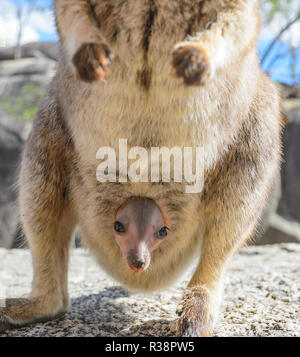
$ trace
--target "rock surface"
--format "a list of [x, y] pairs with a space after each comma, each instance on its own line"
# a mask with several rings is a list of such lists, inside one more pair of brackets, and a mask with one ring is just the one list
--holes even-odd
[[22, 59], [14, 60], [10, 60], [0, 61], [0, 77], [10, 77], [20, 75], [43, 75], [51, 71], [54, 72], [56, 65], [55, 61], [43, 58], [24, 58]]
[[17, 189], [16, 185], [17, 181], [17, 174], [23, 146], [24, 142], [28, 135], [31, 127], [31, 124], [27, 122], [19, 122], [13, 117], [3, 112], [0, 107], [0, 247], [9, 248], [11, 247], [18, 233], [19, 219], [19, 213], [17, 205]]
[[[21, 46], [21, 58], [29, 58], [34, 57], [39, 58], [43, 57], [52, 59], [53, 60], [57, 60], [59, 56], [59, 44], [56, 42], [31, 42]], [[13, 60], [15, 55], [15, 47], [0, 47], [0, 60]]]
[[300, 101], [296, 99], [289, 99], [291, 100], [286, 100], [283, 106], [283, 111], [287, 114], [289, 121], [284, 130], [283, 135], [283, 143], [284, 151], [282, 169], [282, 198], [279, 207], [279, 213], [292, 218], [300, 222], [300, 139]]
[[262, 238], [257, 240], [255, 244], [263, 245], [260, 243], [267, 244], [273, 244], [287, 242], [291, 242], [300, 243], [300, 223], [294, 220], [289, 220], [284, 218], [278, 214], [274, 213], [269, 218], [269, 227]]
[[18, 245], [19, 229], [19, 213], [16, 201], [17, 195], [16, 196], [15, 184], [17, 180], [18, 169], [24, 142], [28, 137], [31, 127], [31, 120], [25, 117], [27, 112], [32, 118], [40, 100], [55, 72], [56, 62], [51, 59], [42, 58], [25, 58], [17, 60], [6, 60], [0, 61], [0, 247], [8, 248]]
[[[174, 336], [174, 322], [176, 318], [176, 307], [179, 302], [191, 272], [183, 280], [167, 290], [151, 295], [133, 294], [129, 293], [105, 275], [84, 249], [72, 250], [69, 287], [72, 303], [69, 313], [57, 320], [5, 332], [0, 337], [9, 336], [157, 336]], [[242, 250], [240, 254], [234, 257], [226, 274], [225, 289], [219, 322], [213, 335], [218, 336], [300, 336], [300, 244], [286, 244], [258, 247], [249, 247]], [[27, 250], [0, 250], [0, 290], [2, 297], [23, 296], [29, 291], [32, 272], [30, 254]]]

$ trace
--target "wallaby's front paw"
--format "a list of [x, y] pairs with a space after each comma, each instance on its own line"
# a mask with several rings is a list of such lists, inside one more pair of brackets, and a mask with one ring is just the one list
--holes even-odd
[[98, 79], [103, 80], [105, 79], [105, 75], [108, 67], [111, 63], [113, 57], [111, 52], [109, 48], [106, 44], [102, 43], [101, 44], [95, 43], [87, 43], [82, 45], [78, 51], [75, 54], [73, 58], [73, 63], [76, 69], [78, 79], [88, 82], [92, 82], [98, 80]]
[[175, 71], [175, 75], [180, 78], [183, 78], [185, 84], [191, 86], [201, 86], [205, 84], [209, 79], [211, 77], [212, 71], [210, 63], [205, 51], [203, 48], [193, 45], [187, 45], [177, 48], [173, 53], [172, 64]]
[[179, 317], [177, 321], [177, 330], [178, 336], [183, 337], [206, 337], [210, 336], [212, 331], [213, 319], [209, 311], [209, 295], [207, 291], [203, 288], [195, 287], [187, 290], [185, 294], [182, 302], [177, 309], [177, 313]]

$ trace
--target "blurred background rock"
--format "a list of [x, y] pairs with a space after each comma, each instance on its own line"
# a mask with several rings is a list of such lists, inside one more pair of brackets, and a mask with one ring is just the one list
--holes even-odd
[[[0, 9], [0, 175], [0, 247], [12, 248], [25, 246], [20, 227], [18, 207], [16, 203], [18, 167], [24, 142], [28, 136], [40, 99], [44, 96], [46, 89], [54, 74], [59, 53], [59, 47], [54, 27], [53, 14], [51, 8], [52, 0], [1, 0]], [[278, 85], [282, 91], [282, 109], [284, 125], [283, 136], [283, 163], [281, 172], [275, 183], [259, 229], [254, 240], [255, 244], [270, 244], [282, 242], [300, 242], [300, 24], [300, 1], [261, 0], [263, 22], [258, 48], [263, 69]], [[80, 233], [76, 233], [76, 244], [80, 245]]]

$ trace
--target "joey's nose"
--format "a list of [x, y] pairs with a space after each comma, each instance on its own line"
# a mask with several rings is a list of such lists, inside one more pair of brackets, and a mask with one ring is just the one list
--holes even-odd
[[142, 258], [138, 256], [132, 252], [131, 251], [129, 255], [128, 253], [127, 261], [130, 268], [134, 273], [138, 273], [144, 270], [144, 269], [146, 265], [146, 261]]
[[140, 260], [136, 260], [134, 259], [129, 262], [130, 269], [135, 273], [139, 273], [139, 272], [143, 271], [146, 263], [144, 261]]
[[144, 267], [145, 266], [145, 262], [143, 261], [139, 261], [139, 260], [135, 262], [134, 267], [138, 269], [140, 269]]
[[130, 267], [130, 268], [132, 272], [137, 274], [138, 273], [142, 272], [144, 269], [143, 267], [138, 268], [131, 266]]

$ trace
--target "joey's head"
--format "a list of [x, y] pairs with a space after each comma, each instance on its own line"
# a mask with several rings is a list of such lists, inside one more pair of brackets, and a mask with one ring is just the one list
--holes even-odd
[[168, 233], [168, 229], [165, 224], [161, 211], [157, 204], [151, 199], [139, 197], [128, 199], [119, 209], [117, 210], [114, 226], [114, 233], [116, 241], [121, 249], [124, 257], [128, 265], [132, 272], [137, 273], [144, 271], [149, 267], [151, 258], [151, 252], [155, 250], [166, 237]]

